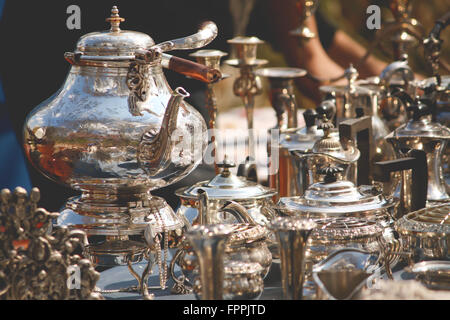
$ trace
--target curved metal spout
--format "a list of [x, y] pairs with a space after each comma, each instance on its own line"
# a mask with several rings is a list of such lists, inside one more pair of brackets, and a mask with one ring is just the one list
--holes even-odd
[[166, 108], [163, 120], [159, 132], [155, 134], [153, 130], [149, 130], [142, 136], [140, 144], [139, 144], [137, 157], [140, 165], [149, 175], [153, 176], [167, 167], [169, 163], [173, 147], [171, 136], [177, 127], [178, 112], [180, 106], [185, 107], [181, 104], [184, 98], [189, 97], [189, 93], [181, 87], [179, 87], [174, 90]]

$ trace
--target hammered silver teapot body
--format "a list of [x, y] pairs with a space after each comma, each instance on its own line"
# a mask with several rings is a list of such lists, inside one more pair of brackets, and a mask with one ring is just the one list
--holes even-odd
[[33, 110], [27, 117], [24, 128], [24, 146], [26, 155], [36, 169], [52, 180], [82, 192], [81, 196], [69, 199], [57, 221], [58, 225], [85, 230], [89, 238], [91, 254], [97, 265], [120, 265], [140, 261], [148, 249], [148, 242], [143, 240], [144, 232], [150, 224], [153, 236], [183, 227], [183, 221], [177, 218], [164, 199], [150, 195], [150, 191], [172, 184], [189, 174], [201, 160], [207, 143], [206, 126], [202, 116], [183, 99], [190, 95], [182, 88], [171, 89], [161, 69], [172, 57], [162, 52], [177, 49], [193, 49], [206, 45], [217, 36], [217, 26], [211, 22], [203, 24], [195, 35], [157, 44], [147, 34], [119, 29], [124, 19], [119, 16], [117, 7], [112, 7], [111, 16], [106, 20], [112, 25], [109, 30], [86, 34], [79, 39], [75, 51], [66, 53], [65, 58], [72, 66], [66, 79], [60, 90]]

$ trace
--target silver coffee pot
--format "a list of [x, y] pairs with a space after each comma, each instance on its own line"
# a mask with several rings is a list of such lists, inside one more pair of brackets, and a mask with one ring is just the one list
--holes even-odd
[[[442, 160], [442, 156], [447, 144], [450, 139], [450, 129], [438, 123], [434, 119], [436, 101], [425, 95], [418, 99], [414, 99], [405, 92], [399, 91], [396, 95], [400, 98], [410, 114], [410, 120], [386, 136], [386, 140], [392, 144], [396, 152], [397, 158], [405, 158], [403, 150], [407, 148], [424, 151], [426, 155], [428, 179], [427, 197], [426, 198], [430, 205], [435, 202], [449, 201], [450, 197], [446, 190], [446, 184], [443, 178]], [[407, 179], [407, 172], [404, 172], [403, 184], [409, 184], [411, 180]]]

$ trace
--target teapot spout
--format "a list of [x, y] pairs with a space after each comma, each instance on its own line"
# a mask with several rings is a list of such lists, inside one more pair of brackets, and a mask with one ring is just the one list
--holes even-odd
[[153, 129], [148, 131], [142, 136], [138, 149], [137, 157], [140, 165], [149, 175], [154, 176], [166, 168], [167, 168], [170, 163], [171, 154], [174, 146], [171, 137], [177, 126], [178, 115], [180, 106], [186, 111], [187, 111], [182, 103], [183, 99], [190, 96], [188, 92], [180, 86], [174, 90], [168, 102], [159, 132], [155, 133]]

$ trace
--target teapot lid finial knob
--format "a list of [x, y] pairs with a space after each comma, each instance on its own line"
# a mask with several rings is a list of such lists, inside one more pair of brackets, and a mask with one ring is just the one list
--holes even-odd
[[111, 16], [105, 20], [111, 24], [111, 28], [110, 31], [113, 32], [118, 32], [120, 31], [120, 27], [119, 27], [121, 22], [125, 21], [125, 19], [119, 16], [119, 11], [117, 7], [118, 6], [113, 6], [111, 10]]

